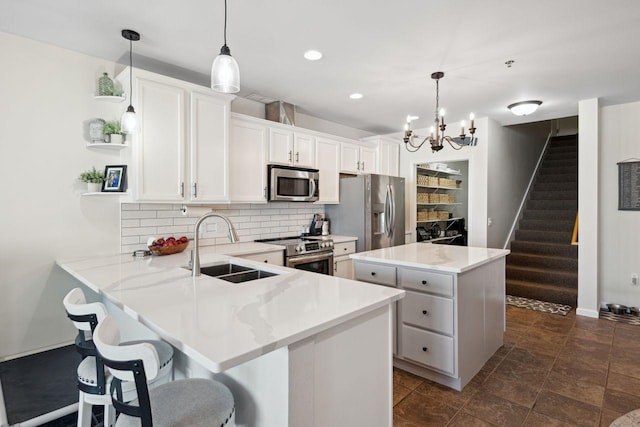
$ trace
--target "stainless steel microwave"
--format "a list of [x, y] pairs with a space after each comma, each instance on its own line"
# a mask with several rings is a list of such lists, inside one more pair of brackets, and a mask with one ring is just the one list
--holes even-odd
[[268, 165], [268, 201], [286, 201], [309, 202], [317, 201], [319, 198], [319, 171], [316, 169], [307, 169], [294, 167], [275, 165]]

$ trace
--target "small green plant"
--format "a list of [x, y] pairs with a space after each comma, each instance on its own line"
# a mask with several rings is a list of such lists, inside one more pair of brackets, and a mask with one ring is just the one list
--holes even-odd
[[117, 121], [107, 121], [104, 126], [103, 131], [105, 135], [117, 134], [122, 135], [125, 133], [121, 131], [120, 123]]
[[80, 180], [86, 183], [101, 183], [105, 181], [104, 175], [104, 171], [97, 171], [94, 166], [92, 169], [81, 173], [79, 177]]

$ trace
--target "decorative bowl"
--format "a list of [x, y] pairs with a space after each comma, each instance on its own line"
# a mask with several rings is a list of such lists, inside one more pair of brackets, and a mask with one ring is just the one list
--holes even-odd
[[169, 255], [182, 252], [188, 246], [189, 242], [188, 241], [183, 243], [176, 243], [172, 245], [166, 246], [159, 246], [149, 245], [148, 247], [153, 255]]
[[609, 311], [615, 314], [626, 314], [627, 306], [619, 304], [607, 304]]

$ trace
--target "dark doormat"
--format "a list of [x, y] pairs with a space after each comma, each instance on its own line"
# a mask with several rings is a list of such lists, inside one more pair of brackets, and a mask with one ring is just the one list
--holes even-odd
[[81, 359], [73, 344], [55, 349], [7, 361], [0, 363], [0, 380], [3, 392], [9, 425], [17, 424], [78, 402], [78, 391], [76, 381], [76, 374], [77, 366]]
[[565, 316], [572, 310], [572, 307], [567, 305], [545, 302], [527, 298], [508, 295], [506, 295], [506, 304], [527, 309]]

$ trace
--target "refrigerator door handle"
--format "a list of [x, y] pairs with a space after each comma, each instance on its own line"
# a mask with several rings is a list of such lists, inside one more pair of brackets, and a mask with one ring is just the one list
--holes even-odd
[[385, 229], [385, 235], [389, 238], [391, 233], [392, 211], [392, 200], [390, 191], [390, 186], [387, 184], [386, 193], [384, 211], [385, 219], [384, 223]]
[[388, 190], [390, 209], [390, 214], [388, 224], [389, 231], [388, 235], [390, 238], [395, 228], [395, 219], [396, 213], [395, 206], [395, 202], [392, 185], [388, 185]]

